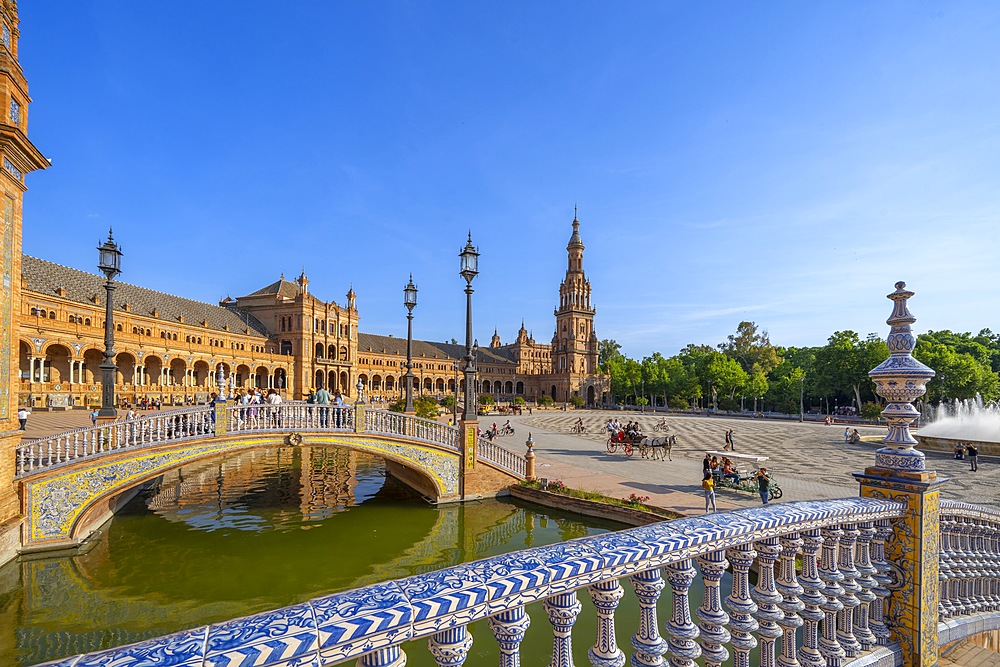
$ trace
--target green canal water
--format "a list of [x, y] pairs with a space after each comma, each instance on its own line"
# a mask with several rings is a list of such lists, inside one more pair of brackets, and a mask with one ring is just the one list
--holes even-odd
[[[189, 466], [167, 475], [145, 489], [90, 542], [84, 552], [69, 556], [21, 559], [0, 568], [0, 665], [27, 665], [127, 643], [296, 603], [321, 595], [424, 572], [503, 553], [623, 528], [619, 525], [503, 499], [432, 508], [386, 475], [381, 459], [335, 449], [283, 448], [248, 452], [232, 458]], [[539, 602], [529, 607], [532, 624], [521, 650], [526, 665], [547, 663], [552, 630]], [[574, 631], [578, 664], [587, 664], [586, 651], [595, 636], [595, 615], [586, 591], [579, 592], [584, 609]], [[470, 627], [475, 639], [467, 664], [496, 664], [497, 645], [486, 621]], [[619, 642], [627, 653], [639, 614], [629, 585], [618, 616]], [[411, 666], [433, 665], [424, 639], [405, 646]], [[661, 620], [669, 610], [669, 593], [661, 597]]]

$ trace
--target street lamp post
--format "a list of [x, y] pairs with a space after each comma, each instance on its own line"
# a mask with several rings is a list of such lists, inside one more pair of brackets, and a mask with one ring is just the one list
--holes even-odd
[[413, 395], [413, 382], [414, 376], [412, 372], [413, 365], [412, 360], [412, 331], [413, 309], [416, 305], [417, 301], [417, 288], [413, 282], [411, 273], [409, 282], [404, 289], [404, 304], [408, 312], [407, 316], [408, 322], [406, 376], [406, 395], [405, 414], [414, 414]]
[[102, 377], [102, 406], [97, 414], [102, 421], [112, 421], [118, 416], [115, 407], [115, 390], [114, 385], [117, 368], [115, 363], [114, 336], [113, 292], [115, 288], [114, 279], [120, 272], [120, 264], [122, 253], [120, 248], [113, 240], [112, 231], [110, 228], [107, 242], [97, 248], [99, 252], [99, 268], [106, 277], [106, 286], [105, 349], [103, 362], [100, 366]]
[[459, 364], [457, 361], [453, 363], [454, 375], [454, 391], [453, 416], [452, 425], [457, 427], [458, 423], [458, 401], [459, 395], [458, 372]]
[[476, 248], [471, 244], [471, 231], [468, 237], [467, 244], [460, 253], [461, 263], [460, 275], [464, 278], [467, 284], [465, 291], [467, 297], [466, 322], [466, 365], [464, 369], [465, 385], [465, 403], [462, 421], [475, 421], [477, 417], [475, 410], [474, 387], [476, 369], [472, 349], [473, 340], [472, 327], [472, 293], [471, 282], [478, 274], [478, 260], [479, 254]]
[[804, 374], [800, 379], [800, 417], [799, 421], [802, 422], [804, 421]]

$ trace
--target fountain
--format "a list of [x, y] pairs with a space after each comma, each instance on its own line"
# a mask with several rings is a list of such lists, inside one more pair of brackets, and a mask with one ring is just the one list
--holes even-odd
[[984, 404], [978, 395], [975, 399], [957, 400], [944, 403], [935, 411], [935, 418], [915, 436], [925, 449], [952, 452], [957, 443], [975, 443], [981, 455], [1000, 455], [1000, 406], [995, 403]]

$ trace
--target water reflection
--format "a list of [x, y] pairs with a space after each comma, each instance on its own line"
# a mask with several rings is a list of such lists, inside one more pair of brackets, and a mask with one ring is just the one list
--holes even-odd
[[499, 500], [433, 508], [386, 475], [381, 459], [333, 448], [285, 448], [246, 452], [232, 458], [187, 466], [160, 478], [109, 523], [83, 554], [17, 561], [0, 569], [0, 664], [25, 665], [126, 643], [186, 628], [216, 622], [379, 581], [431, 571], [470, 560], [600, 532], [620, 527]]

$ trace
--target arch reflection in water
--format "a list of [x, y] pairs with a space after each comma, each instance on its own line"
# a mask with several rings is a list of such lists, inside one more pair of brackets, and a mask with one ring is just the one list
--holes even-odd
[[64, 557], [17, 561], [0, 570], [0, 664], [28, 665], [77, 653], [105, 648], [290, 604], [331, 592], [430, 571], [487, 556], [597, 533], [621, 526], [595, 520], [582, 521], [556, 512], [498, 500], [432, 507], [388, 476], [380, 459], [337, 448], [287, 448], [244, 452], [234, 457], [190, 465], [158, 478], [109, 523], [84, 553]]

